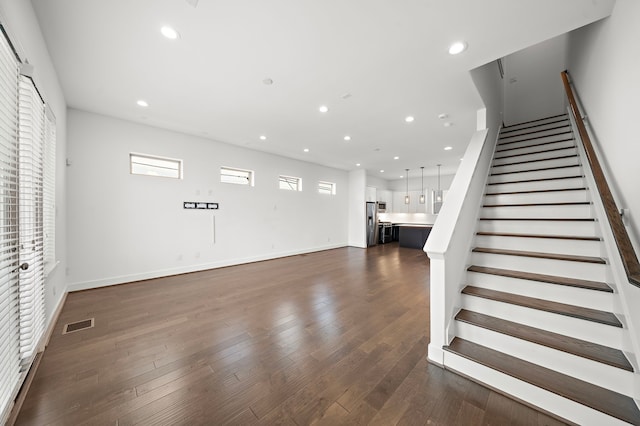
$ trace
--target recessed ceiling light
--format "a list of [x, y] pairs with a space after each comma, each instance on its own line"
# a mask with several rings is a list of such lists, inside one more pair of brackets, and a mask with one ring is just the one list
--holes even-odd
[[350, 141], [351, 139], [351, 137], [347, 135], [345, 137], [344, 135], [344, 140], [346, 141]]
[[326, 105], [322, 105], [319, 107], [319, 111], [322, 113], [324, 113], [328, 112], [329, 109], [328, 108]]
[[438, 118], [442, 120], [442, 119], [446, 119], [448, 116], [448, 114], [444, 113], [442, 113], [438, 115]]
[[401, 178], [404, 178], [404, 176], [402, 175], [398, 176]]
[[454, 149], [450, 146], [448, 146], [443, 149], [447, 151]]
[[268, 85], [272, 85], [273, 83], [273, 79], [269, 78], [266, 78], [263, 80], [263, 84]]
[[398, 160], [399, 158], [399, 156], [395, 156], [394, 159], [394, 160]]
[[409, 123], [414, 121], [415, 118], [412, 116], [407, 116], [405, 119], [405, 121]]
[[306, 147], [303, 151], [305, 152], [309, 152], [310, 150], [307, 148]]
[[384, 170], [382, 169], [381, 168], [380, 173], [384, 173]]
[[459, 41], [454, 43], [449, 47], [449, 54], [454, 55], [456, 55], [465, 51], [467, 47], [467, 43], [463, 41]]
[[259, 138], [264, 141], [265, 140], [268, 138], [264, 135], [261, 135]]
[[136, 102], [138, 106], [143, 107], [147, 107], [149, 106], [148, 102], [147, 102], [144, 100], [139, 100]]
[[449, 122], [445, 122], [444, 125], [444, 127], [450, 127], [454, 124], [450, 122]]
[[162, 35], [169, 39], [174, 40], [179, 38], [179, 33], [173, 28], [169, 26], [162, 26], [161, 31]]
[[356, 166], [359, 167], [361, 166], [361, 163], [356, 163]]

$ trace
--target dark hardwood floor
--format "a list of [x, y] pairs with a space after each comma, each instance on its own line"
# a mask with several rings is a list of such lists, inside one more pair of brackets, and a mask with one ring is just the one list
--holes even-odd
[[[144, 425], [252, 424], [277, 425], [339, 424], [522, 425], [560, 425], [558, 421], [426, 361], [429, 334], [429, 262], [422, 250], [401, 248], [395, 243], [367, 249], [345, 248], [245, 265], [121, 285], [69, 294], [55, 330], [17, 420], [17, 425]], [[95, 317], [95, 327], [62, 335], [64, 324]]]

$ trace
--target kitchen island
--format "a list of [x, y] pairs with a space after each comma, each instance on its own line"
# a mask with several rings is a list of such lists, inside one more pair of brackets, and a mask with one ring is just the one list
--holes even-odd
[[431, 231], [433, 224], [428, 224], [394, 223], [393, 226], [397, 226], [398, 232], [393, 234], [398, 236], [399, 245], [402, 247], [423, 249], [425, 243]]

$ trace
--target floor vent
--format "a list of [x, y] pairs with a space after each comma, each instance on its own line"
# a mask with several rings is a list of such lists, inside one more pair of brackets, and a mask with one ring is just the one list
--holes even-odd
[[91, 319], [87, 319], [71, 323], [69, 323], [64, 326], [62, 334], [66, 334], [94, 327], [94, 318], [89, 318]]

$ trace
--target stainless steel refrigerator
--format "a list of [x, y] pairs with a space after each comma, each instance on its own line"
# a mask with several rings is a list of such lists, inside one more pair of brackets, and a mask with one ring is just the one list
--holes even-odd
[[377, 206], [377, 202], [366, 202], [366, 235], [367, 247], [373, 246], [377, 245], [378, 239], [378, 225]]

